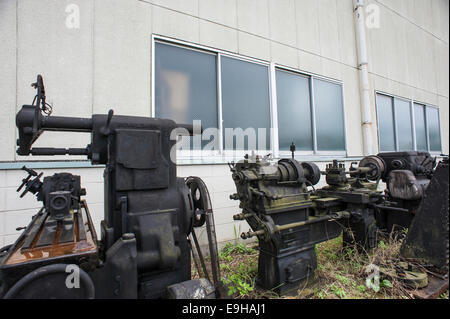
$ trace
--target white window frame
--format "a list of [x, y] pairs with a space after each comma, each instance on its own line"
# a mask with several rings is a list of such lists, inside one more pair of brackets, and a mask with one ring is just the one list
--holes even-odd
[[[392, 99], [392, 108], [394, 124], [394, 131], [395, 151], [400, 151], [398, 143], [397, 126], [397, 117], [395, 103], [396, 99], [405, 101], [409, 103], [411, 117], [410, 117], [412, 133], [413, 145], [413, 149], [410, 151], [417, 151], [416, 129], [415, 124], [415, 112], [414, 105], [417, 104], [421, 105], [425, 107], [424, 118], [425, 116], [425, 127], [427, 147], [426, 151], [433, 155], [440, 155], [442, 151], [442, 130], [440, 120], [441, 122], [441, 116], [439, 107], [435, 105], [415, 100], [411, 98], [407, 98], [384, 92], [383, 91], [375, 90], [375, 103], [376, 107], [377, 127], [377, 136], [378, 148], [379, 152], [390, 152], [388, 151], [382, 151], [380, 148], [380, 137], [378, 121], [379, 121], [378, 110], [378, 106], [376, 100], [378, 94], [386, 96]], [[438, 112], [438, 118], [440, 141], [440, 151], [431, 151], [430, 148], [429, 134], [427, 112], [427, 108], [435, 108]]]
[[[303, 71], [291, 68], [275, 63], [241, 55], [218, 49], [192, 43], [156, 34], [152, 34], [151, 45], [151, 116], [155, 118], [155, 42], [181, 47], [185, 49], [195, 50], [216, 55], [217, 97], [217, 105], [219, 136], [219, 149], [207, 154], [204, 153], [209, 151], [197, 150], [185, 150], [177, 151], [177, 158], [181, 160], [192, 160], [192, 162], [203, 159], [206, 157], [216, 162], [225, 162], [234, 156], [241, 157], [253, 150], [225, 150], [223, 139], [222, 91], [221, 78], [221, 59], [223, 56], [261, 65], [265, 66], [268, 70], [269, 96], [269, 110], [270, 121], [272, 128], [270, 131], [270, 148], [266, 150], [255, 150], [255, 154], [264, 155], [271, 153], [274, 158], [287, 157], [291, 157], [291, 151], [279, 151], [278, 130], [278, 118], [276, 84], [276, 70], [278, 69], [309, 77], [310, 89], [312, 125], [313, 135], [313, 145], [314, 149], [310, 151], [296, 151], [294, 156], [304, 156], [311, 155], [320, 157], [323, 156], [347, 156], [347, 145], [344, 94], [344, 86], [342, 81]], [[313, 79], [318, 79], [337, 84], [341, 87], [341, 94], [343, 110], [344, 132], [345, 151], [317, 151], [317, 142], [315, 120], [314, 86]]]

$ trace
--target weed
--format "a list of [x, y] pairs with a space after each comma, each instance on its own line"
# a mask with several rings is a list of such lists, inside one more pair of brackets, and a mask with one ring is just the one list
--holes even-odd
[[357, 288], [358, 291], [362, 293], [366, 292], [367, 291], [367, 287], [363, 285], [358, 285]]
[[351, 283], [350, 279], [342, 275], [338, 275], [340, 274], [336, 275], [336, 279], [344, 285], [348, 286], [348, 285], [352, 284]]
[[[256, 260], [257, 256], [257, 252], [254, 248], [248, 247], [241, 243], [227, 243], [219, 253], [219, 257], [222, 263], [221, 268], [223, 272], [222, 283], [227, 287], [229, 296], [240, 297], [248, 297], [254, 290], [257, 273], [257, 264]], [[225, 261], [228, 264], [224, 264]]]
[[447, 291], [439, 296], [438, 299], [449, 299], [449, 290], [447, 290]]
[[380, 287], [389, 288], [393, 288], [393, 286], [391, 282], [389, 280], [385, 279], [380, 283]]
[[236, 225], [233, 225], [234, 235], [234, 241], [236, 245], [239, 241], [241, 230], [241, 226], [240, 223], [238, 228], [236, 228]]
[[253, 291], [253, 286], [248, 283], [247, 280], [247, 276], [242, 276], [242, 274], [237, 273], [233, 273], [229, 275], [222, 278], [222, 282], [228, 287], [228, 295], [231, 296], [237, 293], [239, 294], [239, 296], [243, 297], [247, 295], [251, 292]]
[[338, 287], [334, 284], [333, 283], [330, 287], [331, 291], [337, 296], [341, 299], [342, 299], [346, 298], [346, 294], [345, 290], [341, 287]]
[[321, 299], [325, 299], [327, 295], [322, 291], [321, 291], [317, 293], [317, 297]]
[[223, 256], [221, 257], [229, 256], [233, 254], [253, 254], [257, 251], [255, 249], [248, 247], [241, 243], [234, 244], [232, 243], [227, 243], [221, 251], [220, 250], [219, 257]]

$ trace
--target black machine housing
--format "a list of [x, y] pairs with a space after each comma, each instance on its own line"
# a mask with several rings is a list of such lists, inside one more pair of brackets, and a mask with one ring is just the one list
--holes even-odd
[[382, 192], [377, 189], [378, 184], [371, 182], [367, 179], [367, 174], [372, 169], [368, 168], [356, 168], [352, 166], [357, 162], [353, 162], [349, 170], [347, 171], [344, 163], [339, 163], [336, 159], [333, 162], [327, 165], [324, 173], [326, 177], [327, 186], [313, 192], [319, 197], [316, 201], [319, 206], [329, 207], [327, 209], [336, 209], [345, 210], [350, 214], [349, 218], [342, 221], [343, 230], [343, 242], [344, 246], [352, 246], [356, 245], [358, 250], [363, 251], [368, 251], [377, 246], [377, 241], [376, 210], [375, 205], [383, 201], [383, 197]]
[[408, 151], [406, 152], [392, 152], [380, 153], [375, 156], [369, 156], [362, 159], [359, 164], [359, 167], [369, 167], [373, 169], [372, 173], [368, 177], [371, 181], [380, 180], [386, 183], [385, 196], [385, 201], [376, 207], [377, 221], [377, 227], [388, 232], [401, 229], [408, 228], [417, 212], [424, 196], [426, 190], [435, 173], [436, 159], [427, 152]]
[[[190, 192], [183, 178], [178, 178], [175, 160], [175, 152], [171, 153], [176, 141], [170, 137], [174, 130], [177, 135], [192, 135], [192, 125], [178, 125], [173, 120], [130, 116], [115, 116], [111, 110], [108, 114], [96, 114], [89, 118], [44, 116], [45, 96], [42, 77], [38, 76], [36, 86], [38, 94], [33, 105], [24, 105], [17, 115], [16, 122], [19, 132], [17, 154], [22, 155], [86, 155], [92, 163], [105, 165], [104, 174], [104, 218], [101, 224], [101, 240], [97, 243], [94, 229], [91, 234], [96, 246], [95, 258], [89, 260], [89, 266], [85, 266], [70, 253], [58, 258], [44, 258], [44, 265], [74, 263], [85, 269], [88, 277], [87, 282], [92, 281], [96, 298], [159, 298], [168, 297], [166, 287], [191, 280], [191, 261], [188, 237], [192, 230], [195, 212]], [[65, 173], [45, 178], [41, 184], [39, 178], [24, 180], [26, 191], [32, 191], [44, 204], [42, 214], [49, 213], [59, 221], [69, 214], [70, 208], [64, 205], [64, 198], [72, 200], [71, 207], [80, 207], [80, 197], [86, 193], [80, 186], [80, 177]], [[38, 221], [34, 218], [21, 237], [0, 256], [0, 295], [7, 292], [15, 283], [6, 279], [11, 272], [24, 273], [34, 270], [43, 264], [30, 261], [7, 265], [11, 255], [20, 250], [30, 230]], [[91, 143], [85, 148], [31, 148], [33, 144], [43, 131], [91, 132]], [[80, 297], [76, 294], [67, 294], [62, 282], [54, 278], [52, 289], [40, 297]], [[89, 226], [89, 211], [84, 221], [85, 228]], [[16, 297], [27, 297], [27, 293], [23, 291]], [[39, 221], [44, 225], [47, 221]]]

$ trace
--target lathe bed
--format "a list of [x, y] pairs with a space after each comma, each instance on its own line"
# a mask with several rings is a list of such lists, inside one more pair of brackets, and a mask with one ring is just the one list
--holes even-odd
[[74, 256], [83, 257], [96, 257], [98, 253], [97, 238], [95, 230], [85, 201], [80, 201], [80, 209], [76, 211], [72, 210], [73, 219], [60, 222], [49, 221], [49, 215], [43, 207], [35, 216], [24, 232], [14, 244], [3, 264], [3, 267], [25, 262], [38, 262], [47, 258], [56, 258], [61, 259]]

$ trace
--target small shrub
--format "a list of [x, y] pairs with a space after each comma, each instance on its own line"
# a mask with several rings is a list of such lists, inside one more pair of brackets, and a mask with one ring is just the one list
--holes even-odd
[[257, 264], [253, 258], [256, 252], [256, 250], [241, 243], [227, 243], [222, 249], [219, 254], [219, 257], [222, 262], [227, 262], [230, 264], [222, 264], [221, 268], [224, 274], [222, 280], [223, 284], [227, 287], [229, 296], [242, 297], [248, 297], [250, 293], [254, 291], [255, 280], [257, 273]]

